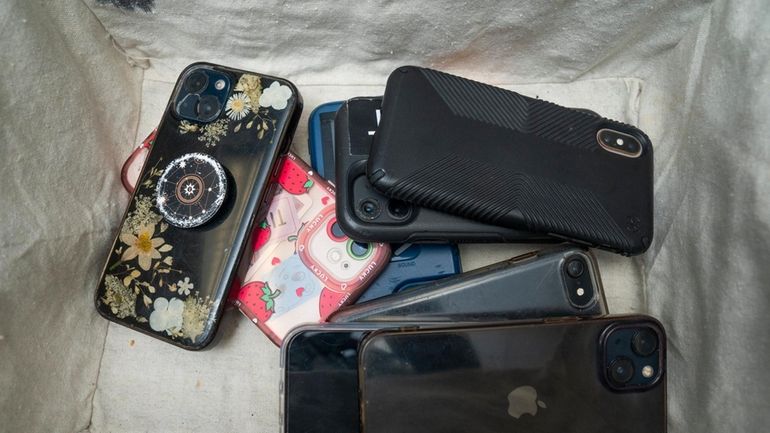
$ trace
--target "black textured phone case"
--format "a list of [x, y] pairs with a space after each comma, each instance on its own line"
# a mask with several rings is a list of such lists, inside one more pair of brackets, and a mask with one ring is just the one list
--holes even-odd
[[357, 191], [367, 197], [373, 197], [384, 202], [388, 199], [371, 185], [366, 177], [366, 164], [373, 137], [372, 132], [377, 129], [375, 111], [380, 108], [382, 97], [358, 97], [346, 101], [338, 111], [334, 122], [335, 148], [335, 163], [337, 194], [337, 216], [340, 226], [347, 235], [358, 241], [381, 241], [398, 243], [413, 242], [515, 242], [550, 243], [557, 240], [545, 235], [504, 227], [487, 224], [428, 208], [414, 206], [410, 217], [397, 224], [381, 223], [360, 218], [354, 210], [360, 200], [357, 196]]
[[[240, 260], [248, 240], [254, 218], [270, 195], [268, 190], [279, 156], [287, 151], [302, 109], [302, 100], [296, 88], [284, 79], [199, 62], [190, 66], [182, 73], [157, 131], [157, 136], [148, 156], [119, 228], [95, 295], [96, 309], [104, 318], [183, 348], [194, 350], [202, 349], [213, 340], [225, 305], [226, 296], [240, 265], [248, 264], [248, 260]], [[178, 168], [186, 171], [199, 161], [214, 160], [221, 164], [226, 180], [226, 192], [221, 208], [207, 221], [198, 227], [184, 228], [170, 224], [159, 208], [158, 193], [167, 182], [163, 180], [164, 169], [190, 154], [197, 155]], [[174, 111], [174, 99], [184, 80], [195, 68], [206, 68], [222, 74], [230, 82], [228, 108], [235, 100], [247, 101], [236, 114], [234, 108], [223, 109], [217, 118], [207, 123], [194, 123], [180, 118]], [[201, 191], [212, 190], [206, 173]], [[172, 202], [173, 190], [168, 196], [163, 192], [164, 203]], [[176, 195], [184, 185], [179, 180]], [[203, 203], [192, 201], [191, 209]]]
[[[653, 153], [650, 141], [640, 129], [583, 111], [564, 107], [470, 80], [429, 69], [408, 66], [396, 69], [389, 78], [384, 97], [381, 120], [368, 161], [368, 175], [372, 184], [388, 196], [487, 223], [548, 234], [629, 255], [641, 253], [647, 249], [653, 237]], [[610, 128], [632, 136], [638, 140], [642, 149], [641, 156], [630, 158], [607, 151], [597, 142], [596, 135], [601, 128]]]

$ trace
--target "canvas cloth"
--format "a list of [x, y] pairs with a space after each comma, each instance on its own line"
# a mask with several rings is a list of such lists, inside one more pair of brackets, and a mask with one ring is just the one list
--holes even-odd
[[[599, 251], [598, 257], [611, 312], [645, 312], [661, 319], [668, 333], [669, 431], [676, 432], [764, 431], [770, 423], [770, 379], [766, 367], [770, 346], [766, 313], [770, 308], [770, 101], [770, 4], [761, 0], [665, 3], [579, 0], [567, 2], [337, 2], [96, 0], [49, 2], [11, 0], [0, 3], [0, 121], [0, 198], [0, 432], [278, 431], [278, 350], [253, 325], [233, 310], [224, 315], [219, 345], [200, 353], [187, 352], [105, 321], [93, 309], [93, 292], [128, 197], [120, 185], [119, 170], [124, 159], [160, 118], [177, 75], [190, 62], [202, 60], [289, 78], [305, 98], [305, 109], [292, 149], [307, 159], [307, 114], [319, 103], [356, 96], [381, 94], [388, 73], [398, 65], [413, 64], [437, 68], [573, 107], [583, 107], [638, 126], [650, 136], [655, 150], [655, 238], [647, 254], [631, 259]], [[465, 271], [530, 250], [537, 246], [464, 245], [460, 247]]]

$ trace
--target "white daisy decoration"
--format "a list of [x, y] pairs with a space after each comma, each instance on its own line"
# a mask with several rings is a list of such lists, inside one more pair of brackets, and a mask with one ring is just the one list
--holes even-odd
[[189, 277], [185, 277], [184, 280], [181, 280], [177, 282], [178, 292], [182, 295], [189, 295], [192, 288], [193, 289], [194, 288], [194, 284], [190, 281]]
[[244, 93], [240, 92], [238, 93], [234, 93], [228, 100], [225, 107], [225, 110], [228, 117], [233, 120], [240, 120], [250, 113], [252, 107], [250, 98]]

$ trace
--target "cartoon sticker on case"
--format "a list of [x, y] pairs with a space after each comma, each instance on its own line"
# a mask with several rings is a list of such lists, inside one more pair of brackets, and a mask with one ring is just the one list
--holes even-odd
[[293, 255], [279, 264], [273, 270], [268, 280], [271, 287], [280, 292], [280, 296], [276, 297], [275, 315], [279, 316], [287, 312], [298, 305], [310, 299], [320, 291], [321, 286], [319, 282], [297, 255]]
[[289, 330], [298, 325], [322, 321], [341, 306], [351, 301], [369, 285], [388, 262], [390, 248], [384, 244], [369, 244], [353, 242], [339, 230], [334, 209], [334, 191], [331, 185], [312, 171], [292, 154], [287, 154], [277, 178], [278, 187], [265, 219], [254, 232], [254, 251], [243, 285], [234, 298], [234, 303], [277, 344]]

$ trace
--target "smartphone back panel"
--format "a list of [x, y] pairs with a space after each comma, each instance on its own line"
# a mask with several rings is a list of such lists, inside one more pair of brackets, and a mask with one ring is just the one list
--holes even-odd
[[[660, 433], [666, 430], [665, 336], [661, 324], [645, 315], [549, 323], [517, 324], [459, 329], [373, 332], [367, 336], [359, 349], [359, 365], [362, 431], [369, 433], [450, 433], [549, 432], [572, 433], [599, 432]], [[605, 383], [602, 338], [612, 327], [638, 325], [655, 330], [660, 344], [652, 362], [661, 370], [653, 372], [657, 376], [648, 389], [633, 391], [615, 391]]]
[[[112, 247], [95, 295], [96, 310], [107, 319], [186, 349], [202, 349], [212, 340], [222, 313], [227, 292], [235, 275], [255, 217], [266, 198], [270, 179], [280, 154], [286, 152], [301, 111], [301, 98], [295, 87], [287, 80], [209, 64], [193, 64], [182, 73], [158, 129]], [[221, 110], [214, 118], [202, 123], [184, 120], [177, 112], [192, 109], [183, 101], [177, 101], [180, 92], [200, 91], [199, 114], [212, 115], [215, 103]], [[208, 82], [196, 75], [202, 68], [210, 72]], [[222, 101], [214, 103], [212, 92], [217, 92]], [[224, 83], [221, 88], [211, 80]]]
[[[488, 224], [428, 208], [390, 199], [372, 185], [367, 177], [366, 167], [373, 140], [378, 130], [382, 97], [357, 97], [347, 101], [339, 108], [335, 121], [335, 147], [336, 183], [338, 191], [338, 218], [344, 231], [356, 240], [376, 240], [405, 243], [418, 242], [516, 242], [551, 243], [557, 240], [539, 233]], [[364, 206], [374, 204], [376, 211], [368, 214]], [[400, 157], [410, 157], [407, 153]]]
[[[417, 321], [422, 322], [511, 320], [540, 317], [580, 316], [587, 317], [607, 314], [607, 308], [597, 264], [590, 252], [576, 247], [560, 247], [527, 254], [512, 259], [417, 287], [405, 292], [343, 308], [329, 318], [333, 322], [390, 321]], [[574, 261], [580, 261], [583, 267], [578, 278], [573, 278], [567, 272], [567, 265]]]
[[371, 183], [388, 196], [486, 223], [556, 236], [629, 255], [641, 253], [647, 249], [653, 237], [653, 148], [647, 136], [639, 129], [580, 110], [567, 108], [510, 91], [429, 69], [407, 66], [395, 70], [389, 77], [382, 107], [382, 117], [368, 161], [368, 176]]

